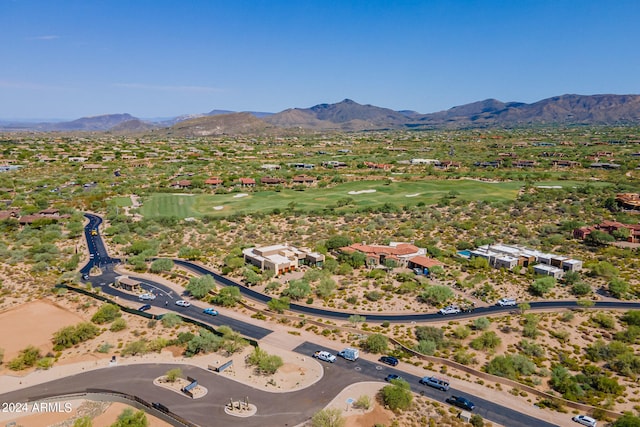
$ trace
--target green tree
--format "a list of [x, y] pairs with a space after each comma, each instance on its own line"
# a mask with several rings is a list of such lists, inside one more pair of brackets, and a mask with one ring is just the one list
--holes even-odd
[[174, 383], [177, 379], [182, 377], [182, 370], [179, 368], [175, 368], [167, 371], [165, 375], [168, 382]]
[[621, 320], [629, 325], [640, 326], [640, 310], [630, 310], [625, 313], [621, 318]]
[[267, 304], [267, 305], [269, 309], [278, 313], [283, 313], [284, 311], [289, 309], [290, 305], [290, 298], [286, 297], [282, 297], [278, 299], [276, 298], [272, 298]]
[[172, 270], [174, 266], [174, 262], [170, 259], [161, 258], [163, 259], [158, 259], [152, 262], [150, 269], [151, 272], [157, 274]]
[[591, 266], [590, 275], [610, 279], [617, 276], [619, 273], [618, 269], [611, 264], [610, 262], [606, 261], [599, 261]]
[[367, 317], [356, 314], [349, 316], [348, 321], [355, 327], [359, 326], [357, 325], [366, 321], [366, 318]]
[[571, 291], [573, 295], [580, 296], [584, 296], [590, 294], [592, 290], [591, 285], [583, 281], [579, 281], [574, 283], [571, 287]]
[[346, 424], [346, 420], [342, 416], [342, 410], [335, 408], [327, 408], [319, 411], [314, 414], [311, 420], [312, 427], [344, 427]]
[[282, 293], [283, 296], [287, 296], [294, 300], [299, 300], [308, 296], [311, 292], [311, 288], [308, 282], [303, 279], [299, 279], [297, 280], [291, 280], [288, 286]]
[[450, 287], [438, 285], [429, 286], [422, 292], [420, 296], [421, 300], [427, 303], [434, 305], [442, 304], [449, 300], [449, 299], [453, 298], [454, 294]]
[[244, 282], [250, 286], [252, 286], [260, 284], [262, 280], [262, 277], [251, 268], [245, 268], [243, 271], [243, 278]]
[[328, 239], [325, 246], [329, 251], [332, 251], [342, 247], [350, 246], [352, 242], [349, 237], [345, 236], [336, 235]]
[[612, 427], [640, 427], [640, 417], [633, 415], [629, 413], [625, 413], [625, 414], [612, 423]]
[[627, 282], [619, 278], [612, 278], [608, 285], [608, 289], [611, 294], [616, 298], [621, 299], [625, 297], [629, 291], [630, 286]]
[[201, 251], [200, 249], [189, 247], [181, 247], [178, 253], [178, 257], [193, 261], [193, 260], [197, 260], [202, 256]]
[[529, 290], [532, 294], [539, 296], [543, 296], [547, 293], [554, 287], [556, 283], [556, 278], [549, 276], [546, 277], [538, 278], [530, 285]]
[[127, 325], [126, 321], [121, 317], [114, 320], [109, 329], [113, 332], [118, 332], [123, 330], [126, 329]]
[[584, 240], [587, 245], [594, 246], [604, 246], [615, 241], [615, 237], [605, 232], [598, 230], [594, 230], [586, 236]]
[[204, 275], [199, 277], [194, 277], [190, 279], [188, 285], [187, 283], [186, 289], [190, 294], [196, 298], [201, 299], [209, 294], [209, 292], [215, 289], [215, 283], [214, 278], [210, 275]]
[[381, 391], [381, 396], [384, 403], [386, 405], [393, 411], [400, 410], [405, 410], [409, 409], [412, 403], [413, 397], [409, 384], [403, 380], [392, 380], [392, 384], [384, 387]]
[[225, 307], [235, 307], [242, 299], [241, 294], [239, 288], [232, 286], [227, 286], [222, 288], [218, 294], [211, 298], [212, 303]]
[[147, 427], [149, 423], [148, 422], [145, 412], [141, 410], [133, 412], [135, 411], [130, 408], [126, 408], [118, 417], [117, 421], [109, 427]]
[[473, 414], [470, 419], [470, 424], [474, 427], [484, 427], [485, 424], [483, 418], [478, 414]]
[[371, 353], [377, 354], [386, 352], [388, 348], [389, 339], [383, 334], [375, 333], [377, 334], [372, 334], [367, 337], [364, 343], [365, 349]]

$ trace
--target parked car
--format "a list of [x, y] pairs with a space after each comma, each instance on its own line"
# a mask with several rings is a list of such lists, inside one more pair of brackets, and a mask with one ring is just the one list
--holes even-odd
[[517, 302], [515, 298], [503, 298], [499, 300], [498, 299], [497, 304], [499, 306], [516, 306], [517, 304]]
[[452, 314], [457, 314], [461, 312], [461, 311], [459, 307], [454, 305], [450, 305], [439, 310], [439, 314], [443, 315]]
[[85, 274], [82, 276], [83, 280], [89, 280], [89, 274]]
[[597, 427], [597, 422], [595, 419], [585, 415], [577, 415], [572, 418], [572, 420], [580, 424], [591, 427]]
[[183, 300], [179, 300], [174, 303], [177, 305], [183, 307], [188, 307], [192, 304], [190, 302]]
[[142, 306], [137, 310], [142, 311], [146, 311], [151, 309], [151, 305], [147, 304], [146, 304]]
[[450, 386], [447, 380], [431, 376], [426, 376], [419, 380], [419, 383], [425, 385], [439, 389], [442, 391], [447, 391]]
[[400, 376], [396, 374], [389, 374], [385, 379], [385, 381], [389, 382], [393, 380], [400, 380], [404, 379]]
[[98, 233], [97, 229], [92, 229], [90, 234], [93, 236], [96, 236]]
[[397, 358], [390, 356], [382, 356], [379, 360], [380, 362], [393, 366], [397, 366], [399, 362]]
[[327, 362], [334, 363], [336, 360], [336, 356], [326, 351], [316, 351], [313, 356], [313, 357]]
[[140, 300], [154, 300], [156, 297], [156, 295], [151, 293], [143, 293], [145, 294], [141, 294], [139, 297]]
[[218, 315], [218, 311], [212, 308], [207, 308], [203, 310], [203, 313], [213, 316], [217, 316]]
[[475, 408], [475, 406], [472, 402], [467, 399], [463, 397], [457, 396], [452, 396], [446, 399], [447, 404], [448, 403], [466, 410], [471, 411]]

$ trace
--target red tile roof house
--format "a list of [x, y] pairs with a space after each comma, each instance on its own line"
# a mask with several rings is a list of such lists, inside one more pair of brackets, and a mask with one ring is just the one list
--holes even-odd
[[411, 244], [396, 242], [391, 242], [389, 246], [379, 245], [353, 244], [349, 246], [340, 248], [340, 252], [351, 253], [358, 251], [364, 253], [367, 259], [366, 265], [383, 265], [386, 259], [391, 259], [397, 262], [398, 266], [405, 267], [408, 265], [408, 261], [414, 257], [426, 255], [426, 250]]
[[287, 181], [281, 178], [269, 177], [262, 177], [260, 180], [261, 184], [268, 185], [275, 185], [282, 184], [286, 182]]
[[606, 220], [601, 223], [593, 226], [587, 226], [578, 228], [573, 231], [574, 238], [583, 240], [592, 232], [596, 230], [602, 231], [611, 234], [618, 229], [625, 228], [630, 232], [627, 241], [631, 243], [640, 243], [640, 224], [625, 224], [615, 221]]
[[204, 182], [204, 184], [216, 188], [222, 185], [223, 184], [223, 180], [217, 177], [213, 177], [206, 179]]
[[256, 183], [255, 179], [243, 177], [244, 178], [240, 178], [239, 181], [242, 187], [249, 186], [253, 187], [254, 185], [255, 187]]

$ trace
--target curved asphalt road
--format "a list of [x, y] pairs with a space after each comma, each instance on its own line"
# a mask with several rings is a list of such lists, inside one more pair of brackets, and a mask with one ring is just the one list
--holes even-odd
[[[112, 367], [83, 373], [0, 395], [0, 402], [17, 402], [36, 399], [40, 397], [86, 391], [96, 387], [136, 395], [148, 401], [158, 401], [169, 407], [172, 412], [203, 426], [284, 426], [295, 425], [308, 419], [348, 385], [361, 381], [382, 380], [388, 373], [396, 373], [408, 381], [413, 390], [443, 403], [445, 398], [453, 394], [466, 396], [476, 404], [476, 412], [489, 420], [511, 427], [528, 427], [532, 426], [549, 427], [553, 425], [483, 399], [460, 392], [452, 388], [446, 393], [419, 384], [417, 377], [384, 365], [360, 359], [354, 363], [339, 358], [335, 364], [324, 364], [324, 376], [315, 384], [303, 390], [284, 394], [263, 392], [225, 378], [217, 374], [192, 366], [179, 365], [185, 374], [195, 378], [208, 389], [208, 394], [201, 399], [192, 400], [174, 392], [150, 385], [153, 379], [165, 373], [172, 365], [149, 364]], [[108, 256], [106, 249], [99, 235], [91, 236], [91, 229], [97, 229], [102, 220], [96, 215], [85, 214], [90, 221], [85, 230], [90, 252], [93, 256], [88, 264], [81, 269], [82, 274], [87, 273], [93, 265], [100, 265], [103, 270], [103, 275], [92, 278], [93, 285], [102, 286], [105, 293], [113, 293], [124, 299], [137, 300], [131, 295], [120, 293], [107, 285], [117, 276], [112, 267], [120, 260]], [[173, 260], [177, 264], [202, 274], [210, 274], [223, 285], [239, 287], [245, 296], [267, 302], [271, 298], [254, 291], [196, 264], [180, 260]], [[255, 416], [244, 419], [229, 416], [224, 413], [224, 406], [230, 398], [241, 399], [246, 397], [259, 408]], [[443, 317], [435, 314], [393, 315], [367, 315], [368, 320], [401, 322], [439, 320]], [[234, 320], [221, 316], [213, 317], [201, 314], [200, 307], [180, 308], [172, 304], [166, 308], [212, 324], [229, 324]], [[149, 289], [153, 289], [159, 296], [149, 304], [163, 307], [165, 301], [171, 301], [176, 297], [170, 289], [160, 284], [143, 279]], [[292, 305], [292, 310], [324, 317], [348, 318], [350, 313], [340, 313], [298, 305]], [[532, 308], [569, 308], [577, 306], [575, 302], [531, 303]], [[489, 313], [510, 310], [502, 307], [478, 308], [474, 313], [459, 314], [455, 318], [485, 315]], [[248, 327], [244, 334], [258, 339], [271, 331], [241, 322]], [[323, 347], [306, 342], [294, 350], [306, 357]], [[596, 307], [609, 308], [640, 308], [638, 303], [615, 303], [597, 303]]]

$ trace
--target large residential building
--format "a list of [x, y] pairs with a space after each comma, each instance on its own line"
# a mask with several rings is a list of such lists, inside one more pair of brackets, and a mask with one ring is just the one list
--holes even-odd
[[414, 257], [426, 255], [426, 249], [418, 247], [412, 244], [399, 242], [392, 242], [388, 245], [378, 245], [354, 244], [340, 248], [340, 252], [347, 253], [360, 252], [366, 255], [366, 265], [377, 265], [384, 264], [386, 259], [394, 260], [399, 266], [408, 267], [408, 261]]
[[615, 221], [606, 220], [601, 223], [593, 226], [587, 226], [578, 228], [573, 231], [573, 236], [578, 239], [584, 240], [593, 231], [597, 230], [611, 234], [618, 230], [623, 229], [629, 230], [629, 234], [626, 240], [631, 243], [640, 243], [640, 224], [626, 224]]
[[315, 266], [321, 266], [326, 258], [322, 254], [302, 248], [301, 249], [285, 244], [278, 244], [269, 246], [248, 248], [243, 250], [244, 261], [259, 268], [263, 271], [268, 270], [274, 271], [276, 275], [296, 270], [300, 264]]
[[569, 258], [564, 256], [546, 253], [524, 247], [499, 244], [485, 245], [479, 247], [475, 250], [470, 251], [470, 258], [477, 257], [487, 259], [490, 265], [496, 268], [503, 268], [511, 270], [519, 266], [522, 267], [534, 266], [534, 270], [537, 274], [550, 275], [559, 278], [567, 271], [578, 271], [582, 269], [582, 261]]

